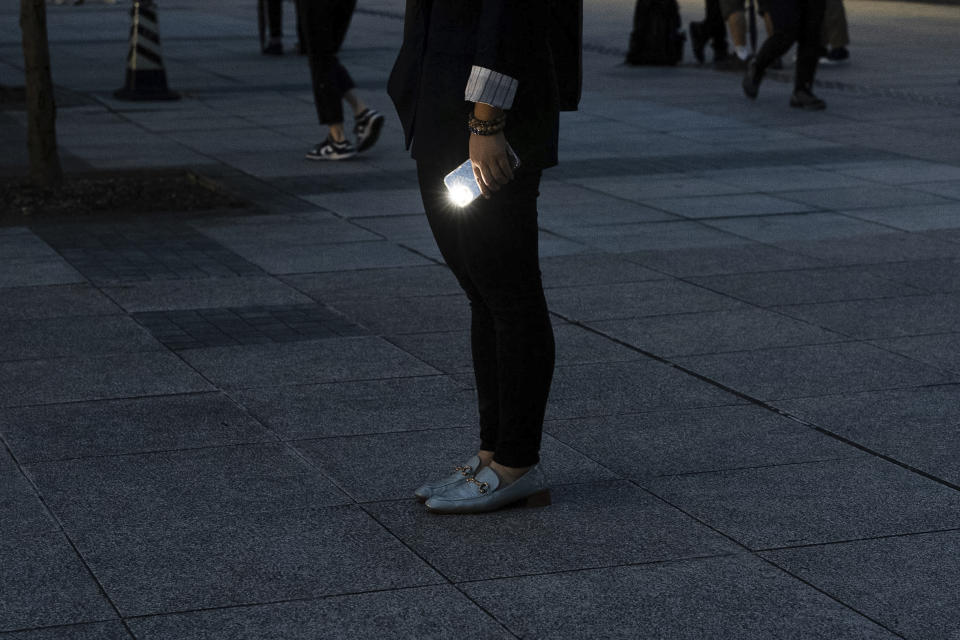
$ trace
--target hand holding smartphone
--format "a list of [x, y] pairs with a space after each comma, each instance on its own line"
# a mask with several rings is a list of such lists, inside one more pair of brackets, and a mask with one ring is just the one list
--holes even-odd
[[[471, 160], [467, 160], [444, 177], [444, 183], [447, 188], [449, 197], [454, 204], [460, 207], [466, 207], [482, 194], [480, 187], [477, 182]], [[517, 169], [520, 165], [520, 159], [508, 143], [506, 149], [512, 168]]]

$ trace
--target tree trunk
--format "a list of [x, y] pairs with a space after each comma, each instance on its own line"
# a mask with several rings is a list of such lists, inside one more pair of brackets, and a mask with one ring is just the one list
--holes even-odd
[[62, 172], [57, 148], [55, 124], [56, 111], [50, 67], [49, 49], [47, 37], [45, 0], [21, 0], [20, 20], [25, 66], [25, 93], [28, 118], [28, 146], [30, 161], [30, 179], [39, 186], [54, 187], [62, 181]]

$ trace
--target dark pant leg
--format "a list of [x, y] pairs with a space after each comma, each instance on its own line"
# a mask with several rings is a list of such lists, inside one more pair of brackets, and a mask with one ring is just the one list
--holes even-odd
[[721, 57], [728, 52], [728, 45], [726, 37], [726, 25], [720, 7], [719, 0], [706, 0], [705, 5], [706, 13], [704, 23], [704, 27], [711, 40], [711, 46], [715, 53], [715, 58], [718, 54]]
[[266, 2], [266, 11], [270, 38], [277, 39], [282, 38], [283, 34], [282, 4], [283, 0], [260, 0]]
[[798, 33], [798, 55], [795, 73], [795, 89], [808, 89], [812, 86], [820, 56], [825, 52], [822, 43], [822, 31], [825, 8], [825, 0], [798, 0], [801, 11]]
[[449, 205], [441, 179], [452, 167], [437, 167], [421, 162], [418, 166], [421, 189], [428, 218], [442, 253], [470, 299], [472, 314], [471, 338], [481, 419], [481, 448], [495, 451], [495, 461], [516, 468], [538, 463], [544, 414], [553, 372], [555, 353], [554, 339], [543, 291], [539, 267], [536, 201], [539, 187], [540, 171], [518, 172], [514, 181], [488, 200], [480, 198], [467, 208], [459, 209]]
[[354, 84], [347, 71], [340, 63], [336, 55], [340, 48], [346, 35], [357, 0], [298, 0], [301, 20], [305, 37], [316, 108], [321, 124], [331, 124], [343, 122], [342, 97], [348, 91], [354, 88]]
[[756, 55], [756, 63], [758, 71], [763, 72], [775, 60], [783, 56], [798, 39], [801, 22], [801, 10], [800, 3], [804, 0], [769, 0], [766, 4], [774, 29], [773, 34], [764, 41]]

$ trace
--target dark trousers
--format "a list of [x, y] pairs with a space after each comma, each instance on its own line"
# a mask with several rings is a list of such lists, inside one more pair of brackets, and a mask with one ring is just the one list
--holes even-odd
[[343, 122], [342, 100], [345, 93], [355, 87], [350, 75], [337, 58], [337, 54], [345, 38], [357, 0], [297, 0], [305, 43], [301, 40], [301, 46], [305, 45], [308, 56], [316, 109], [320, 123], [326, 125]]
[[276, 39], [282, 38], [283, 32], [282, 6], [283, 0], [259, 0], [266, 3], [266, 15], [269, 32], [269, 37]]
[[728, 45], [726, 37], [726, 25], [720, 7], [719, 0], [705, 0], [705, 17], [703, 23], [704, 29], [710, 39], [712, 48], [716, 56], [723, 57], [728, 51]]
[[795, 72], [795, 89], [809, 89], [813, 82], [819, 58], [822, 52], [821, 36], [825, 5], [825, 0], [769, 0], [768, 10], [774, 27], [774, 33], [766, 39], [757, 54], [756, 59], [757, 69], [762, 72], [775, 60], [785, 54], [793, 44], [797, 42], [797, 60]]
[[554, 368], [555, 348], [553, 332], [542, 287], [538, 253], [537, 200], [541, 172], [519, 170], [514, 180], [489, 199], [478, 198], [473, 204], [461, 209], [450, 205], [442, 177], [454, 168], [418, 160], [417, 166], [421, 192], [428, 220], [441, 253], [467, 295], [471, 308], [471, 343], [479, 406], [481, 449], [495, 451], [494, 460], [506, 466], [519, 467], [532, 466], [538, 462], [544, 415]]

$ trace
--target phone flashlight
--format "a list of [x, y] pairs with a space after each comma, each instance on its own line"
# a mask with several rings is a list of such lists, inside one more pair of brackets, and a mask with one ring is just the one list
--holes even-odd
[[[471, 160], [467, 160], [444, 177], [444, 183], [448, 191], [448, 196], [452, 204], [461, 208], [468, 206], [482, 194], [475, 176]], [[520, 160], [512, 148], [508, 144], [506, 149], [513, 169], [517, 169], [520, 165]]]

